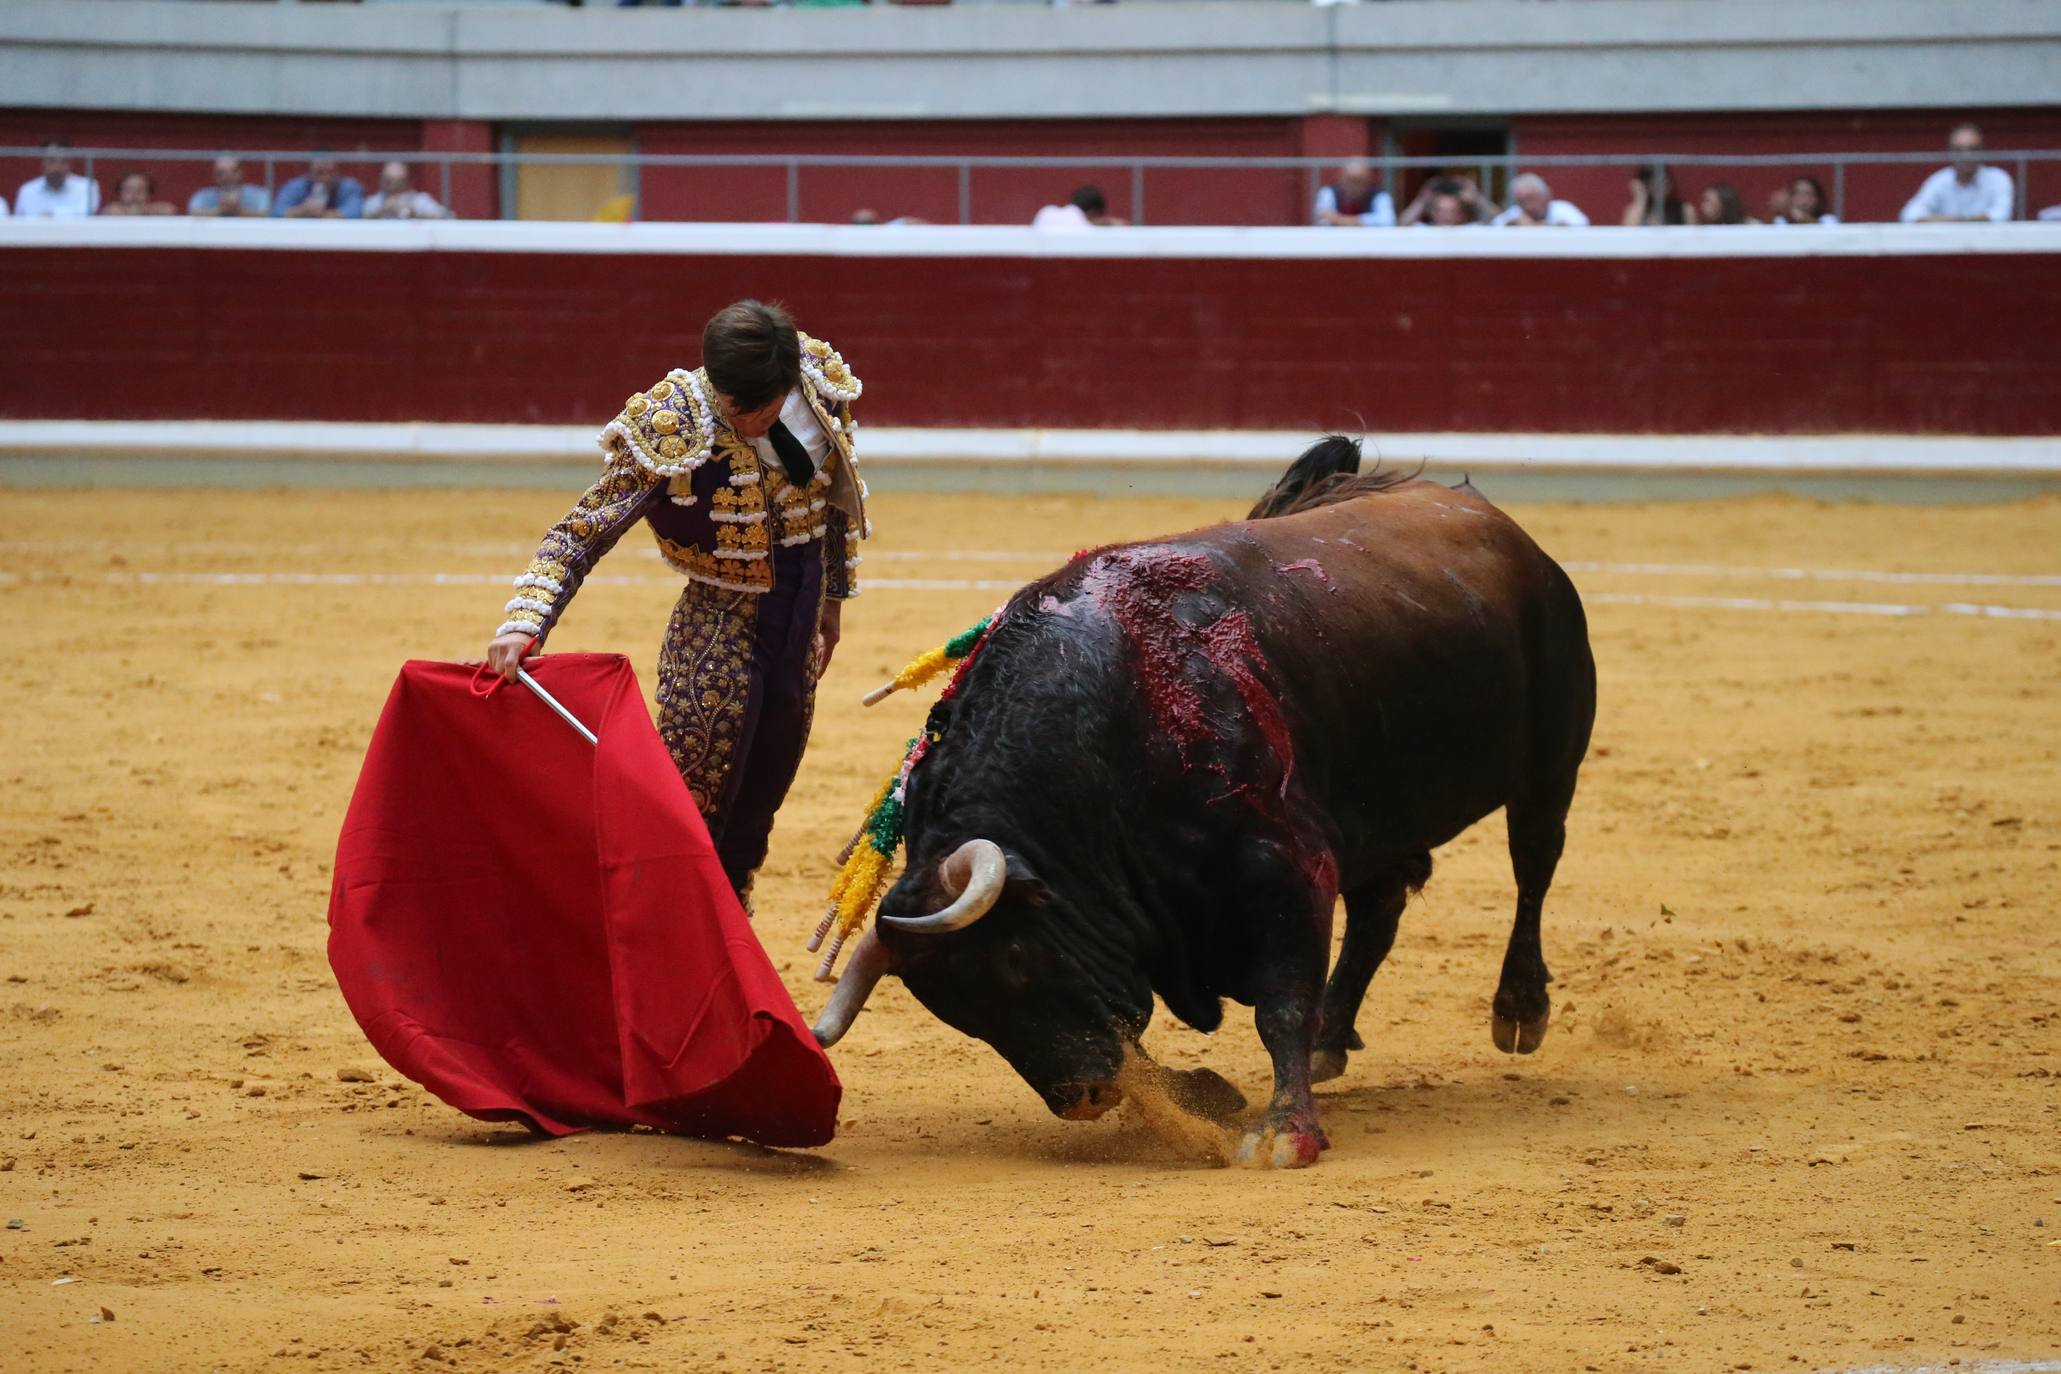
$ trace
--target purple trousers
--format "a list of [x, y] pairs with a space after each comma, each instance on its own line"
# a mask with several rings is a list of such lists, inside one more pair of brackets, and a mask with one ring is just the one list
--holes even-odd
[[659, 657], [659, 731], [706, 822], [727, 878], [742, 895], [765, 858], [774, 817], [798, 770], [812, 722], [815, 683], [813, 652], [823, 593], [823, 544], [814, 542], [775, 551], [772, 589], [762, 594], [728, 591], [701, 583], [688, 583], [673, 614]]

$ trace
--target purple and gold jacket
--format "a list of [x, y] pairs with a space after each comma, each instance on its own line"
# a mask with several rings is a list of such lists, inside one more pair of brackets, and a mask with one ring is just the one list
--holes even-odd
[[595, 563], [640, 519], [649, 522], [664, 560], [690, 580], [737, 592], [764, 593], [773, 587], [773, 549], [824, 541], [824, 594], [838, 600], [856, 595], [854, 542], [871, 532], [865, 513], [866, 491], [854, 465], [852, 405], [863, 389], [837, 352], [824, 342], [802, 335], [801, 390], [831, 446], [807, 484], [791, 484], [777, 463], [763, 463], [754, 444], [734, 433], [715, 410], [713, 390], [702, 371], [675, 370], [646, 391], [633, 395], [597, 439], [606, 456], [603, 475], [546, 535], [506, 607], [507, 621], [497, 630], [546, 637]]

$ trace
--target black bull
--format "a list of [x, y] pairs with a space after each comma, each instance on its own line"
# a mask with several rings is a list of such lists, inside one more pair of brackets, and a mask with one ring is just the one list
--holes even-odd
[[[1581, 603], [1565, 572], [1478, 492], [1383, 474], [1353, 478], [1357, 448], [1332, 439], [1312, 450], [1261, 504], [1247, 521], [1087, 554], [1013, 596], [958, 692], [929, 722], [940, 736], [911, 778], [907, 802], [908, 869], [883, 900], [879, 930], [863, 940], [823, 1022], [834, 1041], [882, 973], [892, 972], [946, 1024], [990, 1043], [1061, 1116], [1095, 1116], [1120, 1096], [1114, 1082], [1149, 1020], [1155, 992], [1188, 1025], [1214, 1031], [1226, 996], [1252, 1006], [1275, 1072], [1274, 1097], [1238, 1153], [1259, 1165], [1307, 1165], [1325, 1145], [1309, 1087], [1343, 1071], [1362, 997], [1393, 941], [1407, 894], [1428, 880], [1431, 851], [1499, 807], [1506, 809], [1517, 913], [1493, 1002], [1493, 1040], [1503, 1051], [1532, 1052], [1546, 1031], [1550, 1006], [1539, 924], [1594, 716], [1594, 671]], [[1198, 1070], [1190, 1086], [1224, 1113], [1243, 1105], [1226, 1083]], [[1342, 953], [1325, 983], [1336, 897], [1347, 908]]]

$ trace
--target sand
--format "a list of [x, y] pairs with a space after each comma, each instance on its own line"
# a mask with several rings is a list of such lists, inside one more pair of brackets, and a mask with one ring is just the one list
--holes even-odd
[[[7, 492], [0, 505], [0, 583], [9, 637], [0, 706], [0, 1213], [23, 1224], [0, 1232], [0, 1369], [961, 1369], [1005, 1362], [1071, 1369], [1709, 1370], [1912, 1365], [2061, 1354], [2061, 700], [2061, 621], [1761, 607], [1761, 601], [2061, 608], [2061, 585], [1777, 577], [1771, 568], [2048, 576], [2061, 572], [2061, 502], [1921, 510], [1784, 501], [1519, 509], [1520, 519], [1561, 559], [1715, 570], [1586, 569], [1602, 708], [1545, 927], [1556, 1020], [1539, 1054], [1507, 1059], [1490, 1046], [1489, 1005], [1513, 904], [1498, 818], [1443, 851], [1359, 1022], [1369, 1046], [1318, 1098], [1333, 1147], [1314, 1169], [1281, 1174], [1192, 1164], [1120, 1111], [1095, 1124], [1056, 1121], [990, 1051], [941, 1027], [890, 981], [835, 1054], [847, 1091], [840, 1139], [815, 1153], [622, 1134], [545, 1142], [457, 1115], [378, 1062], [342, 1005], [324, 960], [327, 865], [368, 732], [401, 658], [471, 656], [498, 620], [499, 583], [565, 500], [541, 493]], [[883, 496], [865, 574], [879, 584], [852, 605], [807, 762], [759, 889], [759, 930], [809, 1015], [824, 998], [804, 949], [836, 851], [924, 709], [908, 695], [863, 712], [855, 700], [910, 656], [986, 613], [1010, 586], [1083, 545], [1199, 524], [1230, 508], [1174, 501]], [[628, 650], [646, 681], [672, 592], [637, 534], [584, 590], [555, 647]], [[1267, 1061], [1241, 1008], [1214, 1039], [1156, 1020], [1146, 1044], [1171, 1069], [1210, 1065], [1264, 1103]]]

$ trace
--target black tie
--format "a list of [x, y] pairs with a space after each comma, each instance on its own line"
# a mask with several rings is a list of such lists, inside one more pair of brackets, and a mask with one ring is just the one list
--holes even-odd
[[796, 487], [804, 486], [813, 476], [814, 466], [805, 447], [780, 420], [775, 420], [768, 432], [768, 438], [789, 482]]

